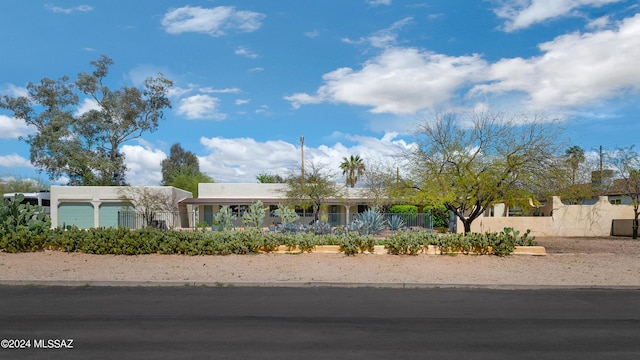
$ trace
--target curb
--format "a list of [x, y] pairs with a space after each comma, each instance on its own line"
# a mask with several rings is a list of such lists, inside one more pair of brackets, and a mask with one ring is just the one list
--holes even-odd
[[25, 286], [88, 287], [200, 287], [223, 288], [254, 288], [258, 287], [271, 288], [373, 288], [400, 289], [474, 289], [497, 290], [580, 290], [590, 289], [623, 290], [640, 290], [640, 285], [635, 286], [631, 285], [624, 286], [616, 285], [533, 285], [511, 284], [449, 284], [427, 283], [370, 283], [348, 282], [317, 282], [313, 281], [291, 282], [222, 282], [200, 281], [107, 281], [81, 280], [69, 281], [47, 280], [0, 280], [0, 286]]

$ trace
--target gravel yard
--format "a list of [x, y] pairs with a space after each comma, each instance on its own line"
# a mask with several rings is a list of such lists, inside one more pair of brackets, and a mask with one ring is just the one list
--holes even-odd
[[434, 255], [400, 256], [363, 254], [348, 257], [342, 254], [271, 254], [216, 256], [153, 255], [131, 256], [97, 255], [51, 251], [15, 254], [0, 253], [0, 284], [51, 284], [156, 285], [266, 285], [289, 286], [312, 285], [433, 286], [532, 287], [548, 286], [569, 287], [627, 287], [640, 288], [640, 241], [626, 238], [536, 238], [538, 244], [546, 247], [547, 256], [512, 255], [508, 257], [464, 255]]

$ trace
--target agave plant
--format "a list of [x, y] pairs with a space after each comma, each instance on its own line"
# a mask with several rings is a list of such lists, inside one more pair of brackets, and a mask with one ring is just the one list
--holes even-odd
[[391, 230], [398, 230], [405, 226], [405, 222], [403, 218], [401, 216], [397, 215], [393, 215], [389, 218], [388, 223]]
[[366, 235], [377, 234], [383, 230], [385, 226], [386, 221], [383, 216], [378, 210], [374, 208], [375, 209], [369, 209], [359, 214], [358, 220], [362, 223], [360, 233]]

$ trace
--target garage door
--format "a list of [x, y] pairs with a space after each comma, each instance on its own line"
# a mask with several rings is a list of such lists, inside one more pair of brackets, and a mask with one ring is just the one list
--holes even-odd
[[104, 203], [100, 205], [99, 212], [99, 223], [100, 227], [118, 227], [119, 224], [118, 219], [118, 213], [128, 208], [131, 208], [130, 204], [126, 203]]
[[61, 226], [74, 225], [80, 228], [90, 228], [94, 226], [94, 215], [92, 203], [61, 203], [58, 208], [58, 224]]

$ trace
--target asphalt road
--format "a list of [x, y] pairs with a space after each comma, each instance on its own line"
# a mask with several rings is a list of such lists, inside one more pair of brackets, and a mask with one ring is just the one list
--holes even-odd
[[3, 347], [31, 346], [23, 349], [0, 348], [0, 359], [358, 359], [640, 359], [640, 291], [599, 289], [585, 290], [395, 289], [353, 288], [219, 288], [195, 287], [76, 287], [0, 286], [0, 337]]

